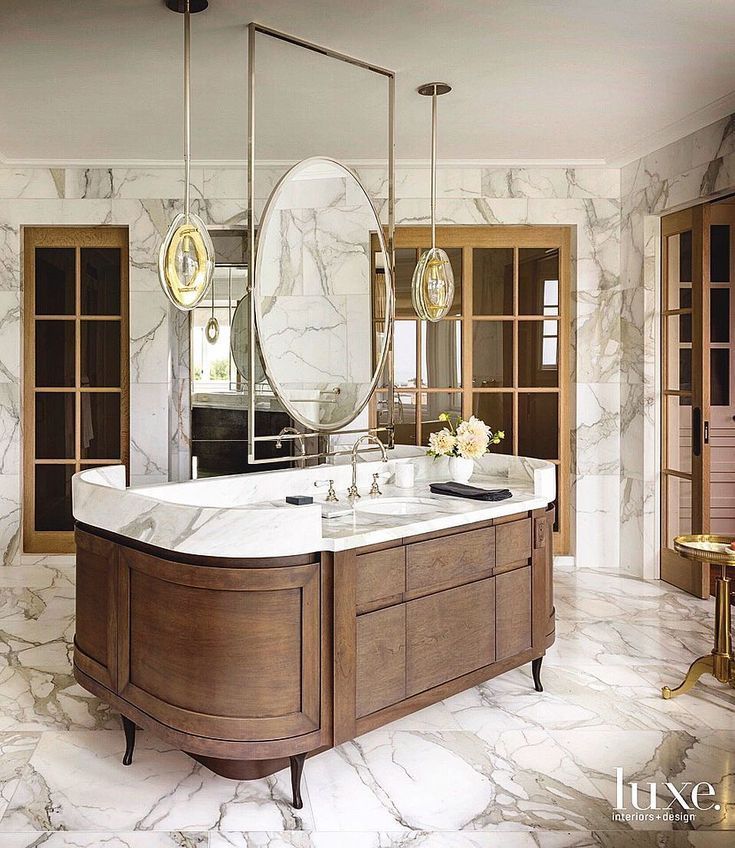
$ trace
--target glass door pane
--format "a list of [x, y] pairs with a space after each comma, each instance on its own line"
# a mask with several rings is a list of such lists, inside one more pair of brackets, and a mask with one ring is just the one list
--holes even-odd
[[76, 470], [75, 464], [44, 464], [35, 466], [35, 478], [34, 483], [35, 501], [34, 505], [35, 527], [36, 531], [72, 531], [74, 524], [72, 512], [71, 489], [71, 479]]
[[472, 253], [473, 314], [485, 316], [498, 315], [512, 315], [514, 311], [513, 291], [514, 287], [514, 248], [475, 248]]
[[75, 382], [76, 327], [74, 320], [37, 320], [35, 327], [35, 387], [51, 387], [74, 388]]
[[40, 247], [35, 249], [35, 315], [74, 315], [76, 308], [76, 252], [74, 247]]
[[505, 432], [505, 437], [498, 445], [490, 445], [489, 449], [490, 453], [513, 454], [513, 397], [512, 393], [483, 392], [485, 393], [474, 392], [473, 397], [472, 413], [486, 423], [493, 432], [501, 431]]
[[80, 252], [81, 268], [81, 315], [119, 315], [121, 311], [121, 252], [119, 248], [82, 248]]

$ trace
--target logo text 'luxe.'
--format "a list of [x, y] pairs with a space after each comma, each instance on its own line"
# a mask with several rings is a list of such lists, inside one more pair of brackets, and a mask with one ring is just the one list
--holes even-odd
[[[628, 783], [629, 793], [626, 793], [626, 785], [622, 767], [616, 767], [616, 806], [612, 816], [614, 820], [683, 821], [692, 821], [698, 812], [714, 810], [720, 810], [721, 806], [715, 802], [715, 787], [706, 781], [695, 783], [687, 781], [678, 785], [669, 781], [661, 783], [654, 781], [642, 783], [632, 781]], [[636, 813], [627, 812], [632, 807]]]

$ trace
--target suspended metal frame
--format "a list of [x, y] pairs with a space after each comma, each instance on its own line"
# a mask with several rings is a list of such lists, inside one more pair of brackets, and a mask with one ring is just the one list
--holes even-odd
[[[258, 338], [254, 300], [254, 289], [257, 237], [255, 214], [255, 142], [256, 112], [255, 106], [256, 72], [256, 36], [260, 34], [364, 69], [386, 77], [388, 85], [388, 218], [385, 261], [391, 270], [392, 302], [395, 303], [394, 253], [395, 163], [395, 76], [394, 72], [253, 22], [248, 25], [248, 145], [247, 166], [248, 190], [247, 232], [250, 267], [249, 273], [250, 287], [249, 312], [251, 341]], [[320, 450], [319, 438], [343, 435], [369, 433], [376, 435], [383, 433], [388, 435], [387, 449], [394, 448], [394, 388], [393, 345], [394, 317], [391, 311], [387, 325], [388, 338], [384, 360], [388, 367], [388, 379], [385, 387], [388, 403], [388, 423], [380, 426], [332, 431], [313, 430], [298, 434], [285, 434], [281, 436], [259, 436], [255, 435], [256, 397], [255, 370], [256, 344], [250, 343], [248, 378], [248, 463], [265, 465], [277, 463], [316, 460], [352, 454], [352, 449]], [[304, 455], [272, 458], [256, 458], [257, 444], [279, 441], [293, 441], [297, 439], [316, 439], [316, 451]], [[379, 448], [369, 446], [359, 451], [360, 455], [378, 452]]]

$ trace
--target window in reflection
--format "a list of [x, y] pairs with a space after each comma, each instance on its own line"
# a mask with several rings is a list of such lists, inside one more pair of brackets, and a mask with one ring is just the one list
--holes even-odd
[[462, 342], [461, 338], [462, 326], [460, 321], [446, 319], [436, 323], [422, 322], [421, 329], [421, 362], [422, 386], [433, 388], [453, 388], [461, 386], [462, 354]]
[[518, 371], [519, 385], [523, 387], [550, 387], [558, 385], [558, 325], [556, 320], [545, 320], [541, 321], [519, 321], [518, 326]]
[[422, 421], [421, 432], [421, 445], [427, 445], [430, 435], [446, 426], [446, 422], [440, 420], [439, 417], [444, 411], [460, 415], [462, 410], [462, 397], [460, 393], [434, 392], [434, 393], [421, 393], [421, 417]]
[[190, 342], [191, 348], [192, 393], [216, 393], [236, 390], [239, 382], [238, 372], [231, 355], [230, 340], [231, 321], [236, 307], [245, 294], [247, 283], [247, 269], [215, 268], [213, 284], [215, 306], [214, 314], [219, 326], [219, 335], [214, 345], [207, 340], [205, 329], [212, 315], [211, 294], [191, 312]]
[[559, 292], [558, 288], [559, 270], [559, 248], [520, 248], [519, 253], [519, 300], [518, 315], [559, 315]]
[[417, 387], [417, 369], [416, 365], [417, 343], [417, 321], [396, 321], [394, 332], [394, 352], [395, 372], [394, 377], [396, 386], [407, 387]]

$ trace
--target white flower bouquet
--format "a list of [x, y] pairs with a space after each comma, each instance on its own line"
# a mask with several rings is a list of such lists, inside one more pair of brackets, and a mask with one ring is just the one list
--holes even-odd
[[428, 455], [435, 457], [449, 457], [449, 473], [456, 482], [466, 483], [472, 475], [474, 467], [474, 461], [487, 453], [491, 444], [498, 444], [504, 437], [504, 431], [494, 432], [481, 420], [472, 415], [469, 420], [463, 420], [459, 414], [446, 412], [439, 415], [439, 420], [447, 422], [448, 426], [430, 435]]
[[448, 426], [430, 435], [428, 455], [436, 457], [444, 456], [451, 457], [458, 457], [466, 459], [477, 459], [487, 453], [491, 444], [499, 444], [505, 435], [503, 431], [494, 432], [481, 420], [472, 415], [469, 420], [463, 420], [458, 414], [446, 412], [439, 415], [439, 420], [447, 422]]

